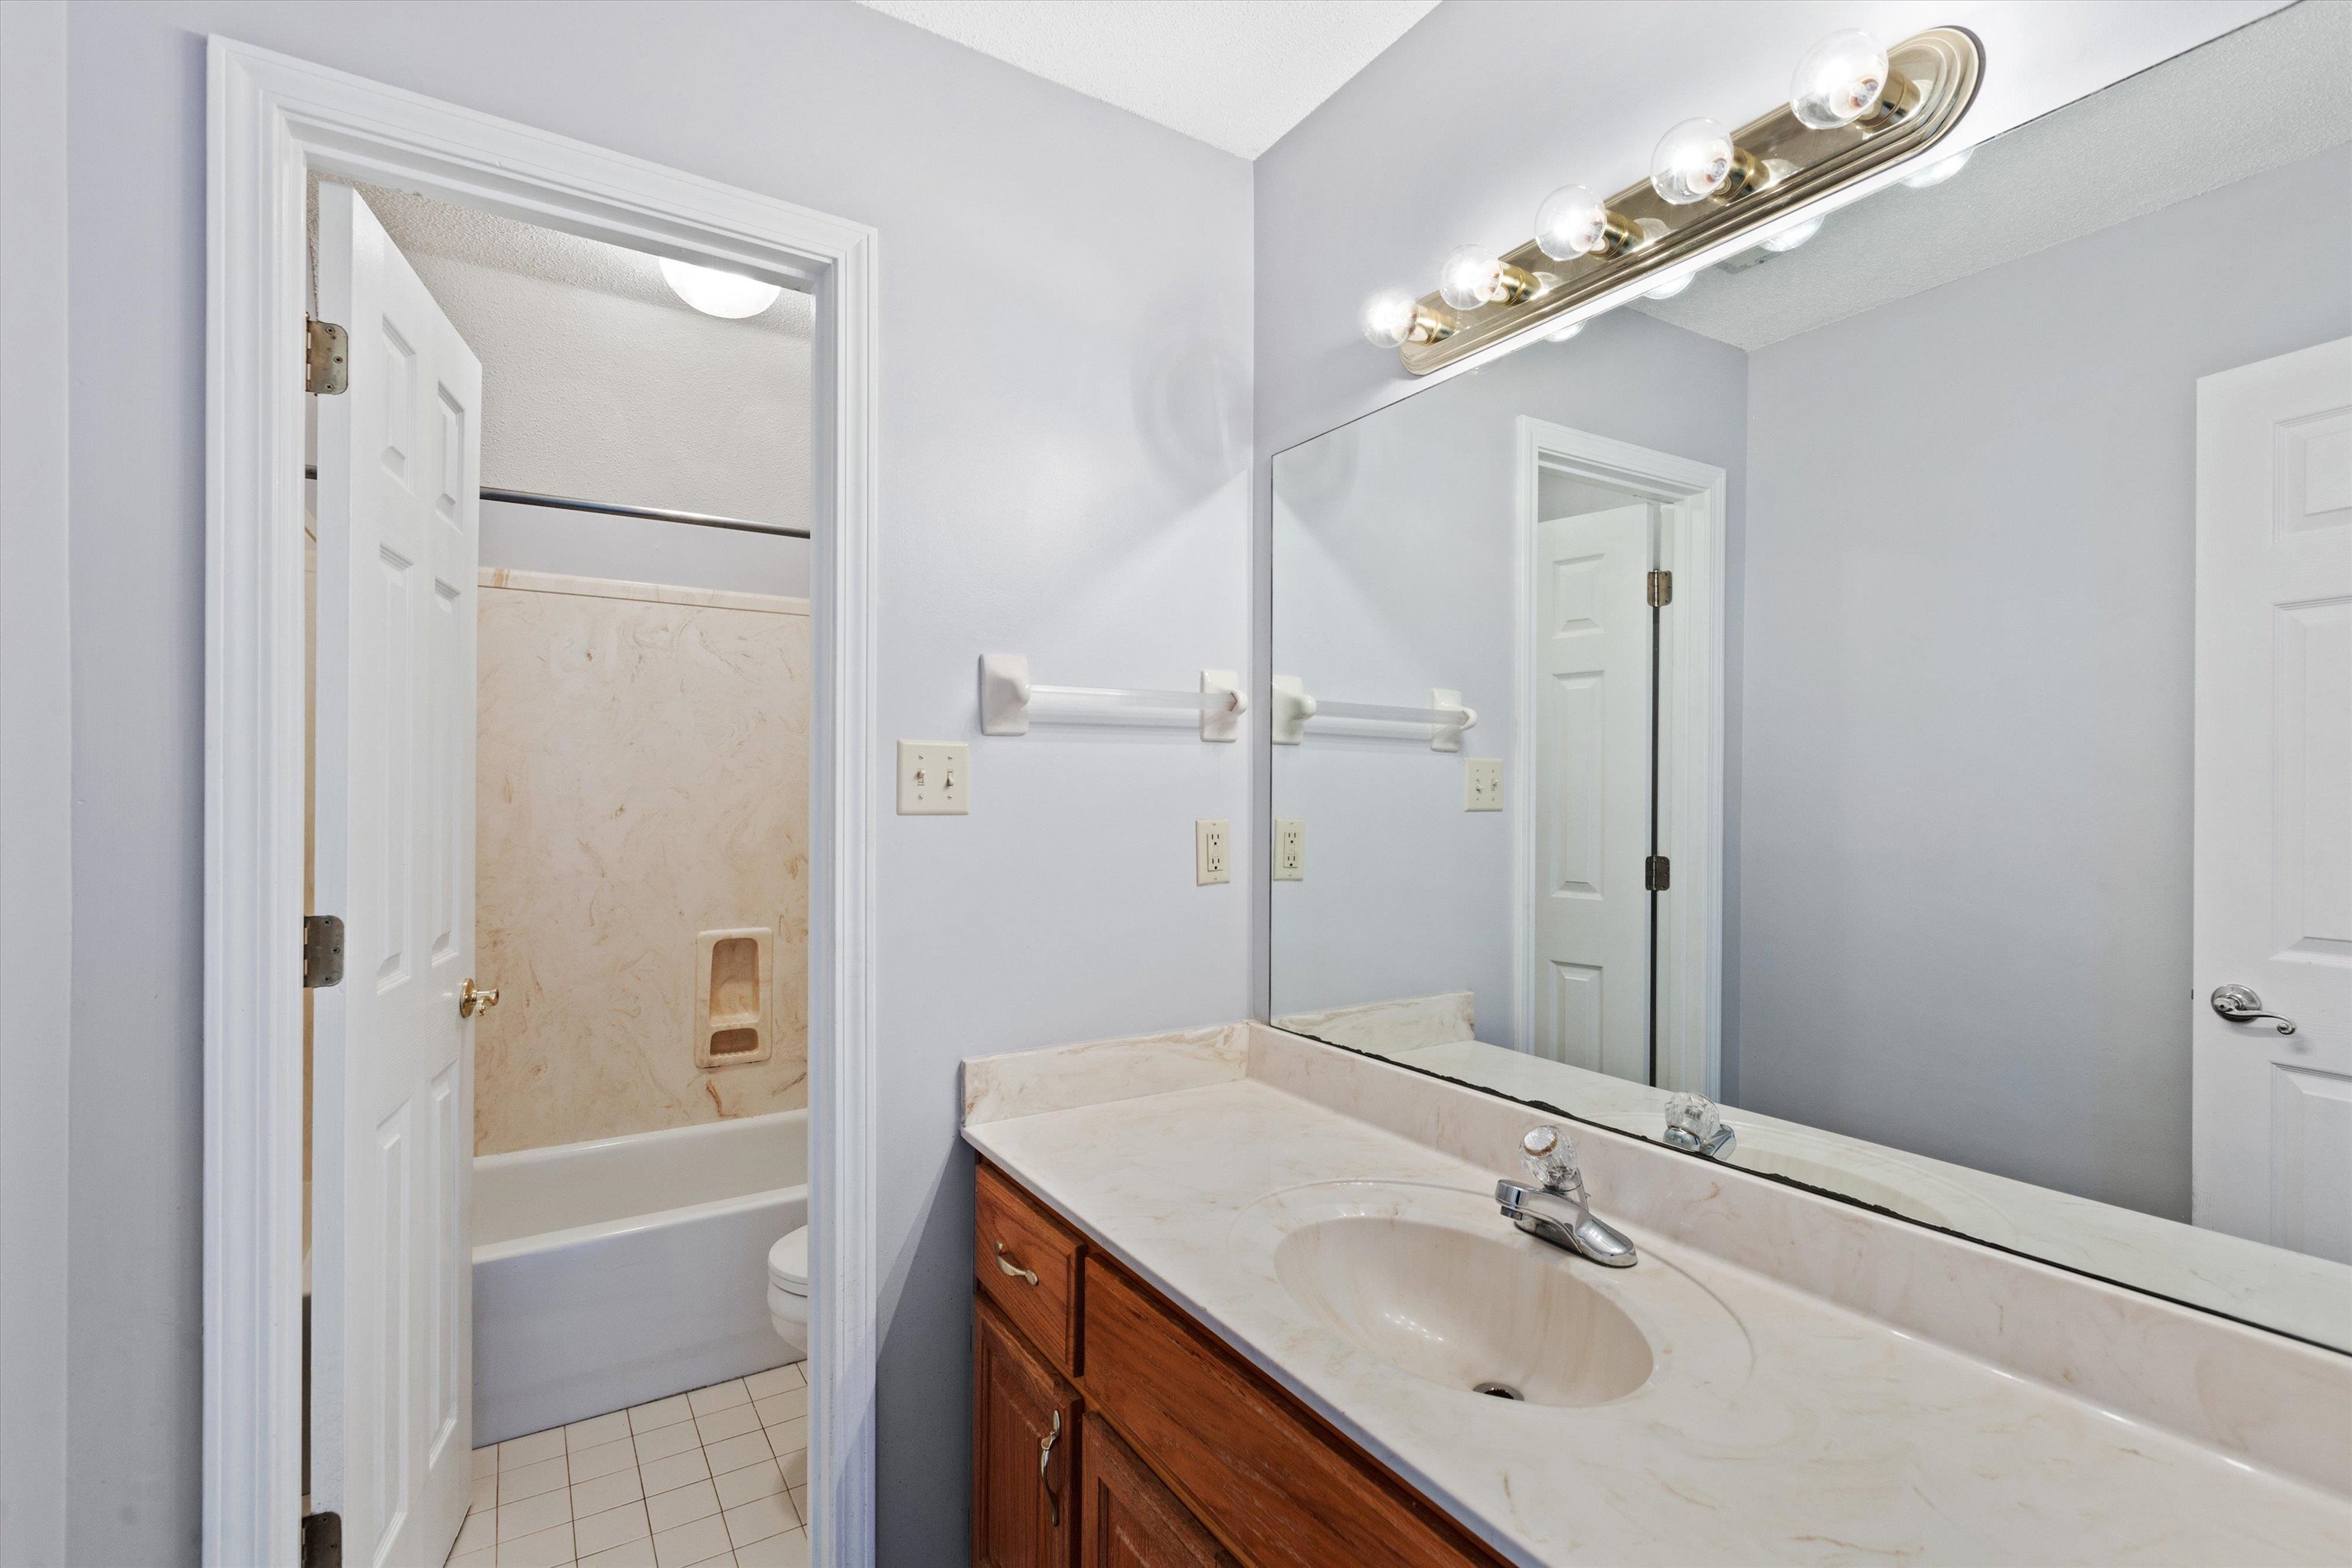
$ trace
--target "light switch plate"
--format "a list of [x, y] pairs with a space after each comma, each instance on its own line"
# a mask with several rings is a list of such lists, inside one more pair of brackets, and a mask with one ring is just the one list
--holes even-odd
[[1297, 818], [1276, 818], [1275, 822], [1272, 879], [1299, 881], [1304, 880], [1304, 820]]
[[1464, 809], [1470, 812], [1500, 812], [1503, 808], [1503, 784], [1501, 758], [1465, 758], [1464, 779], [1465, 792]]
[[1230, 883], [1230, 819], [1201, 819], [1196, 822], [1196, 882], [1202, 886]]
[[968, 743], [903, 740], [898, 742], [898, 785], [897, 810], [899, 815], [969, 815], [970, 749]]

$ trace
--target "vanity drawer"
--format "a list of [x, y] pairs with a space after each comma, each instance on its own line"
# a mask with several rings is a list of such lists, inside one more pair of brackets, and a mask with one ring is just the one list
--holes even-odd
[[996, 1305], [1064, 1376], [1076, 1377], [1080, 1368], [1077, 1308], [1084, 1239], [995, 1168], [982, 1162], [977, 1168], [975, 1272], [982, 1296]]
[[1244, 1547], [1258, 1568], [1297, 1564], [1301, 1568], [1426, 1568], [1432, 1564], [1489, 1564], [1498, 1561], [1446, 1518], [1212, 1336], [1159, 1303], [1148, 1289], [1098, 1258], [1085, 1264], [1084, 1306], [1090, 1400], [1222, 1538]]

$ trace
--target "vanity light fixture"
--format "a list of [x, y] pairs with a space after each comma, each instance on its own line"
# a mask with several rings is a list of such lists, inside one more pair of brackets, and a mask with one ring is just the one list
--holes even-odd
[[1540, 205], [1536, 216], [1535, 243], [1548, 258], [1568, 261], [1587, 255], [1612, 257], [1622, 255], [1642, 244], [1646, 236], [1635, 221], [1613, 210], [1589, 186], [1570, 184], [1552, 192]]
[[1449, 254], [1441, 270], [1440, 297], [1455, 310], [1471, 310], [1486, 304], [1515, 304], [1533, 297], [1541, 288], [1538, 279], [1526, 269], [1505, 262], [1497, 254], [1475, 245], [1463, 245]]
[[1378, 346], [1399, 347], [1407, 343], [1433, 343], [1450, 336], [1456, 330], [1454, 319], [1444, 311], [1429, 307], [1402, 289], [1389, 289], [1374, 294], [1366, 301], [1360, 322], [1366, 340]]
[[1652, 156], [1650, 184], [1662, 200], [1675, 205], [1687, 205], [1711, 200], [1727, 202], [1770, 184], [1773, 174], [1759, 159], [1738, 146], [1728, 130], [1712, 119], [1699, 118], [1680, 122], [1663, 136]]
[[1763, 242], [1761, 248], [1772, 253], [1784, 253], [1800, 247], [1815, 237], [1823, 226], [1824, 218], [1814, 217], [1782, 231]]
[[1816, 43], [1800, 61], [1791, 79], [1790, 108], [1801, 124], [1819, 131], [1857, 124], [1866, 130], [1885, 129], [1916, 108], [1922, 97], [1918, 87], [1890, 65], [1888, 51], [1870, 34], [1857, 29], [1832, 33]]
[[1835, 193], [1898, 165], [1918, 162], [1916, 183], [1931, 184], [1950, 173], [1923, 156], [1966, 115], [1980, 83], [1984, 58], [1976, 37], [1960, 28], [1940, 26], [1885, 48], [1867, 35], [1846, 31], [1820, 40], [1799, 62], [1787, 101], [1736, 128], [1703, 117], [1678, 123], [1657, 144], [1648, 179], [1608, 195], [1580, 184], [1554, 190], [1538, 210], [1535, 237], [1501, 254], [1465, 246], [1448, 258], [1437, 290], [1416, 300], [1386, 293], [1367, 303], [1362, 325], [1370, 342], [1396, 349], [1407, 372], [1425, 374], [1525, 334], [1547, 334], [1570, 312], [1582, 319], [1636, 294], [1667, 298], [1687, 287], [1689, 275], [1755, 241], [1752, 231], [1775, 223], [1786, 226], [1767, 244], [1780, 251], [1802, 244], [1816, 230], [1789, 219]]
[[733, 321], [757, 315], [770, 307], [782, 292], [781, 286], [732, 273], [665, 258], [658, 263], [666, 284], [686, 303], [701, 313]]

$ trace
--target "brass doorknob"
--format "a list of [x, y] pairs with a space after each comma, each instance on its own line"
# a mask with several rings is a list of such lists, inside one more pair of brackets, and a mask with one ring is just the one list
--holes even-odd
[[497, 1005], [499, 999], [499, 988], [478, 988], [474, 980], [469, 977], [462, 983], [458, 1005], [461, 1018], [468, 1018]]

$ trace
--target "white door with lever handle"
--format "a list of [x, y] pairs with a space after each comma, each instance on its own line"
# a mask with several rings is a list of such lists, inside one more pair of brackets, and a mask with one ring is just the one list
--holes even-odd
[[2196, 665], [2192, 1035], [2193, 1217], [2197, 1225], [2352, 1263], [2352, 340], [2341, 340], [2200, 379], [2197, 386]]

